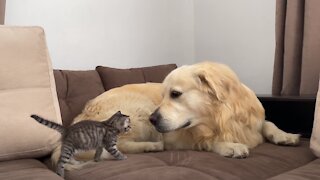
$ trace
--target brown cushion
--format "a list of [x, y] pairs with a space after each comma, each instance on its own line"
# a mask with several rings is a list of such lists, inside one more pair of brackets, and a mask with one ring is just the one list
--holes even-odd
[[317, 159], [305, 165], [298, 168], [284, 173], [279, 175], [272, 178], [269, 179], [271, 180], [319, 180], [320, 178], [320, 169], [319, 171], [320, 163], [320, 159]]
[[105, 91], [102, 84], [101, 80], [96, 70], [82, 71], [55, 70], [54, 73], [59, 101], [63, 123], [64, 127], [70, 125], [74, 117], [81, 113], [82, 110], [87, 101], [91, 100]]
[[265, 143], [252, 150], [250, 156], [246, 159], [238, 159], [226, 158], [210, 152], [186, 151], [168, 151], [155, 153], [133, 154], [128, 154], [128, 159], [122, 161], [110, 160], [106, 160], [92, 166], [79, 170], [67, 172], [67, 179], [77, 179], [80, 177], [84, 179], [102, 179], [106, 178], [111, 180], [120, 179], [127, 179], [138, 180], [143, 179], [147, 180], [160, 179], [181, 179], [186, 180], [205, 179], [224, 179], [228, 180], [233, 179], [266, 179], [302, 166], [316, 159], [309, 148], [309, 140], [303, 139], [300, 146], [296, 147], [283, 146], [279, 146], [268, 143]]
[[39, 161], [34, 159], [24, 159], [22, 160], [14, 160], [10, 161], [0, 162], [0, 179], [15, 180], [40, 179], [39, 180], [45, 179], [46, 180], [62, 180], [62, 178], [53, 172], [46, 168], [46, 166]]
[[1, 116], [0, 121], [1, 122], [0, 129], [0, 161], [5, 160], [23, 158], [37, 157], [49, 154], [58, 141], [60, 137], [59, 133], [40, 124], [30, 117], [31, 114], [37, 114], [57, 123], [61, 123], [61, 118], [52, 68], [46, 44], [44, 30], [38, 27], [20, 27], [0, 26], [0, 59], [1, 63], [0, 68], [0, 112]]
[[162, 65], [146, 67], [139, 68], [121, 69], [106, 67], [101, 66], [97, 66], [96, 69], [98, 72], [102, 80], [105, 90], [108, 90], [112, 88], [119, 87], [126, 84], [142, 83], [151, 82], [161, 83], [163, 81], [167, 74], [168, 74], [177, 67], [175, 64], [168, 64], [166, 65]]
[[316, 106], [315, 110], [314, 119], [313, 128], [310, 142], [310, 146], [312, 150], [316, 156], [320, 157], [320, 80], [319, 83], [319, 89], [317, 95]]

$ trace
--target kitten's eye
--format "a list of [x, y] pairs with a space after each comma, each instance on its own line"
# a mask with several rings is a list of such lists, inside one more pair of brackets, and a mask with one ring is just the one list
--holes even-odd
[[172, 90], [170, 93], [170, 97], [173, 99], [180, 97], [182, 94], [183, 93], [175, 90]]

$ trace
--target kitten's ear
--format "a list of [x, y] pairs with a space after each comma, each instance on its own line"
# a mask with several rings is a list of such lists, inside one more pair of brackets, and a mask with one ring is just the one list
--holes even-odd
[[108, 120], [113, 120], [111, 119], [117, 118], [122, 114], [120, 113], [122, 112], [118, 111], [112, 115]]

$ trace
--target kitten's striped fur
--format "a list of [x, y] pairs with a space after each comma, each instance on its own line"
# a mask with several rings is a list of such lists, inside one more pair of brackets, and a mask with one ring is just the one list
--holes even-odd
[[102, 122], [92, 121], [88, 120], [77, 123], [67, 128], [65, 128], [61, 125], [47, 120], [36, 115], [31, 115], [36, 121], [50, 128], [54, 129], [58, 131], [62, 134], [62, 139], [61, 154], [58, 162], [56, 171], [58, 175], [64, 177], [64, 167], [65, 163], [68, 163], [73, 156], [77, 151], [97, 149], [94, 158], [95, 161], [99, 161], [102, 152], [104, 148], [113, 156], [117, 159], [121, 160], [127, 158], [116, 148], [117, 138], [117, 134], [128, 131], [130, 128], [130, 120], [128, 116], [121, 114], [120, 110], [110, 118]]

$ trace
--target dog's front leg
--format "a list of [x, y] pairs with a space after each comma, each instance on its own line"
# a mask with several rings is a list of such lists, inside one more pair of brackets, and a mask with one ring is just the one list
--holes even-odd
[[203, 125], [199, 125], [195, 127], [194, 126], [192, 131], [193, 133], [194, 142], [197, 142], [193, 145], [193, 149], [197, 150], [204, 151], [214, 152], [222, 156], [234, 158], [245, 158], [249, 156], [249, 149], [246, 145], [239, 143], [228, 142], [218, 141], [214, 138], [217, 136], [212, 130], [208, 128], [208, 126]]

